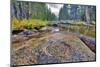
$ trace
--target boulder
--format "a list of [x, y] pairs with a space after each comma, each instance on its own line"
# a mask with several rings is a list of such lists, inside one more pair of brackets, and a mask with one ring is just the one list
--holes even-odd
[[52, 32], [57, 32], [61, 30], [57, 27], [54, 27], [50, 26], [52, 27], [47, 26], [45, 27], [43, 27], [39, 30], [44, 31], [48, 31], [54, 33]]
[[19, 35], [30, 36], [35, 33], [34, 31], [30, 31], [30, 30], [25, 29], [21, 32], [17, 34]]
[[26, 42], [26, 44], [24, 43], [21, 44], [25, 47], [19, 48], [21, 49], [16, 50], [12, 53], [12, 57], [13, 61], [11, 62], [15, 62], [17, 63], [12, 63], [18, 65], [22, 64], [20, 65], [29, 64], [43, 64], [56, 63], [60, 63], [75, 62], [91, 61], [95, 61], [96, 60], [96, 56], [95, 53], [90, 50], [88, 46], [86, 46], [84, 42], [79, 39], [79, 37], [71, 33], [56, 32], [54, 33], [48, 33], [50, 34], [43, 36], [45, 37], [42, 37], [35, 39], [34, 38], [29, 40], [29, 41]]
[[81, 61], [79, 62], [84, 61], [95, 61], [95, 53], [90, 50], [85, 44], [86, 43], [84, 43], [76, 36], [70, 33], [64, 34], [66, 33], [60, 33], [56, 32], [58, 33], [53, 33], [47, 37], [43, 43], [41, 43], [42, 46], [41, 47], [42, 51], [48, 56], [53, 57], [55, 57], [61, 61], [58, 62], [78, 62]]
[[30, 39], [35, 36], [39, 35], [39, 32], [36, 30], [32, 30], [32, 31], [25, 29], [23, 31], [17, 34], [13, 34], [12, 37], [12, 43], [22, 42], [26, 40]]

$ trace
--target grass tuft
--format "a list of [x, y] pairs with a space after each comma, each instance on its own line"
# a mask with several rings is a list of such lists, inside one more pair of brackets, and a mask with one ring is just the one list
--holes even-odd
[[34, 27], [47, 26], [48, 24], [48, 22], [36, 19], [32, 19], [26, 20], [28, 19], [19, 20], [15, 18], [13, 18], [12, 21], [12, 30], [20, 30], [25, 28], [28, 29], [33, 29]]

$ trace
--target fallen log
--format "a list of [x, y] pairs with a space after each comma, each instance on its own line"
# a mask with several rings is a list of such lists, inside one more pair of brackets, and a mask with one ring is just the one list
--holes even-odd
[[92, 50], [95, 54], [96, 52], [96, 43], [95, 39], [85, 36], [80, 36], [80, 39]]

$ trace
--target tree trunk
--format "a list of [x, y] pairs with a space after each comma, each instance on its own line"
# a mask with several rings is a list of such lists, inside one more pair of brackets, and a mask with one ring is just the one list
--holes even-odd
[[89, 13], [90, 15], [88, 6], [86, 6], [85, 11], [86, 22], [89, 24], [90, 22], [90, 18]]

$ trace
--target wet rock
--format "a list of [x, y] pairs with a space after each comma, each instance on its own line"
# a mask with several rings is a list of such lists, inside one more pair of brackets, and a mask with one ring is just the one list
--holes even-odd
[[42, 31], [51, 31], [52, 29], [52, 27], [46, 26], [44, 27], [43, 27], [39, 30]]
[[58, 27], [58, 26], [57, 22], [56, 24], [52, 24], [53, 27]]
[[13, 29], [12, 34], [17, 34], [23, 31], [24, 30], [14, 30]]
[[35, 29], [31, 31], [26, 29], [23, 30], [23, 31], [18, 34], [19, 35], [23, 35], [27, 37], [28, 36], [32, 36], [32, 34], [34, 34], [38, 31], [36, 30]]
[[24, 29], [24, 30], [19, 33], [18, 33], [14, 35], [12, 35], [12, 42], [16, 43], [14, 42], [18, 43], [16, 42], [22, 42], [31, 38], [34, 36], [40, 35], [38, 34], [40, 33], [36, 30], [35, 29], [31, 30]]
[[57, 27], [53, 27], [45, 26], [47, 27], [43, 27], [39, 30], [44, 31], [48, 31], [52, 33], [60, 31], [61, 30]]
[[55, 28], [51, 30], [52, 33], [57, 32], [61, 31], [60, 30], [60, 29], [55, 27]]

